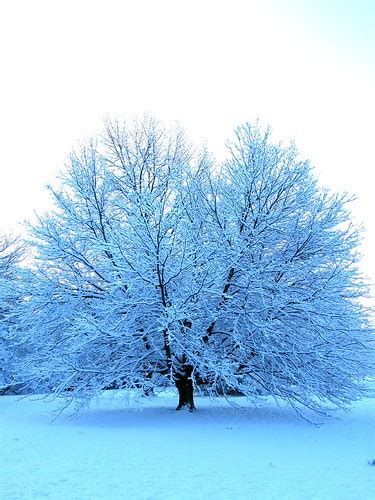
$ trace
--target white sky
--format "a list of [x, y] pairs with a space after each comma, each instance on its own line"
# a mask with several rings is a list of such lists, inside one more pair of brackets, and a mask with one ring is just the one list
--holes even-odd
[[335, 190], [348, 190], [357, 194], [359, 199], [353, 207], [356, 218], [363, 221], [367, 229], [364, 248], [367, 273], [375, 283], [375, 264], [371, 260], [375, 237], [373, 173], [374, 169], [375, 65], [375, 0], [100, 0], [12, 0], [0, 4], [1, 80], [0, 85], [0, 229], [20, 231], [19, 222], [48, 207], [48, 197], [44, 187], [64, 165], [65, 156], [78, 141], [96, 132], [104, 115], [109, 113], [124, 114], [150, 112], [165, 121], [178, 120], [196, 142], [206, 141], [215, 154], [222, 155], [224, 141], [241, 122], [259, 116], [263, 124], [271, 124], [277, 137], [295, 140], [303, 156], [311, 159], [322, 182]]

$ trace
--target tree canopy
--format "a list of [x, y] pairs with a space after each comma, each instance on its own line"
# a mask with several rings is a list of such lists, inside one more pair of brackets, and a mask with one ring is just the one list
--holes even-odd
[[270, 130], [246, 123], [238, 128], [227, 146], [227, 159], [219, 166], [206, 151], [193, 149], [182, 130], [167, 130], [151, 117], [129, 124], [107, 119], [102, 135], [72, 154], [58, 186], [50, 189], [55, 209], [41, 217], [32, 229], [32, 242], [36, 257], [25, 300], [17, 307], [18, 320], [12, 332], [13, 343], [28, 349], [18, 365], [23, 378], [58, 394], [85, 401], [107, 387], [140, 388], [146, 392], [174, 384], [183, 366], [189, 366], [196, 385], [213, 394], [235, 392], [251, 397], [268, 394], [283, 398], [296, 407], [302, 405], [318, 410], [327, 403], [341, 406], [364, 395], [366, 377], [373, 374], [373, 332], [369, 314], [360, 300], [368, 291], [358, 269], [360, 232], [350, 221], [349, 195], [332, 193], [320, 187], [308, 162], [301, 159], [295, 146], [272, 142]]

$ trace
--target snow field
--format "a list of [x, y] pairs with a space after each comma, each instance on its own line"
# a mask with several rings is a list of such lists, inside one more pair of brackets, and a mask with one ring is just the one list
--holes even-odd
[[318, 427], [303, 420], [289, 407], [267, 399], [255, 407], [242, 398], [231, 399], [242, 409], [235, 408], [223, 399], [196, 398], [198, 412], [175, 412], [176, 396], [169, 395], [143, 399], [140, 404], [125, 404], [120, 392], [109, 392], [96, 400], [80, 418], [72, 418], [69, 409], [54, 419], [59, 403], [32, 398], [0, 397], [0, 471], [0, 498], [6, 500], [47, 498], [56, 499], [257, 499], [291, 499], [370, 500], [375, 490], [375, 468], [367, 462], [375, 458], [375, 400], [370, 398], [354, 405], [350, 413], [340, 413], [339, 419], [327, 419]]

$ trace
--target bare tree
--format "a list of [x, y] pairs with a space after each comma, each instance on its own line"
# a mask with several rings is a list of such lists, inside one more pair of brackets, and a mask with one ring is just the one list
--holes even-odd
[[30, 297], [20, 305], [16, 333], [32, 349], [22, 372], [25, 379], [49, 386], [56, 393], [85, 401], [102, 389], [111, 387], [140, 388], [146, 393], [175, 383], [180, 395], [178, 409], [185, 405], [194, 410], [193, 381], [213, 393], [234, 392], [251, 396], [270, 394], [283, 398], [297, 409], [301, 404], [319, 411], [321, 402], [340, 406], [365, 394], [364, 378], [373, 371], [373, 338], [369, 315], [359, 300], [367, 291], [357, 267], [359, 232], [350, 224], [349, 195], [336, 195], [320, 189], [307, 162], [300, 159], [295, 147], [272, 143], [269, 131], [246, 124], [239, 128], [233, 141], [228, 143], [228, 159], [219, 169], [206, 153], [195, 153], [180, 129], [168, 133], [156, 120], [147, 118], [130, 126], [117, 121], [106, 120], [102, 136], [72, 156], [59, 188], [51, 191], [55, 201], [55, 211], [40, 218], [33, 230], [38, 263], [32, 272]]
[[17, 307], [17, 303], [20, 297], [20, 265], [27, 255], [26, 243], [19, 236], [3, 235], [0, 238], [0, 394], [9, 393], [12, 389], [12, 382], [13, 372], [15, 368], [14, 363], [14, 352], [12, 348], [12, 344], [9, 338], [8, 333], [13, 324], [14, 311]]
[[26, 244], [19, 236], [3, 235], [0, 238], [0, 278], [5, 279], [14, 277], [16, 273], [17, 267], [26, 256]]

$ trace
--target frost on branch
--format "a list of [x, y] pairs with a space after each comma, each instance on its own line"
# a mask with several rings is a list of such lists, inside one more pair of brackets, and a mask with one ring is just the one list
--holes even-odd
[[152, 118], [130, 125], [107, 120], [102, 137], [73, 155], [57, 189], [51, 190], [56, 210], [40, 218], [32, 233], [37, 257], [28, 299], [22, 303], [16, 334], [30, 349], [22, 368], [23, 377], [47, 385], [54, 393], [85, 400], [108, 387], [140, 388], [146, 393], [171, 384], [180, 384], [186, 365], [196, 384], [212, 393], [233, 392], [254, 396], [269, 394], [283, 398], [296, 407], [301, 404], [319, 410], [321, 403], [341, 406], [365, 394], [364, 378], [373, 374], [373, 336], [369, 316], [360, 301], [367, 289], [357, 268], [359, 233], [351, 224], [348, 210], [349, 196], [332, 194], [319, 188], [308, 163], [300, 159], [295, 147], [272, 143], [269, 132], [247, 124], [240, 127], [229, 144], [227, 161], [218, 167], [206, 152], [194, 152], [181, 130], [167, 132]]

